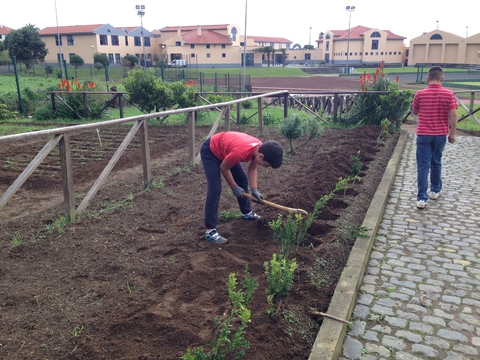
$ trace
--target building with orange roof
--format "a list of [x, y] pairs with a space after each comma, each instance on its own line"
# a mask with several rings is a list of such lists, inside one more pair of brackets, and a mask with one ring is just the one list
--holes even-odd
[[57, 62], [65, 60], [68, 62], [72, 55], [78, 55], [82, 57], [86, 63], [93, 63], [93, 58], [95, 53], [102, 53], [107, 55], [111, 64], [121, 64], [121, 59], [128, 54], [133, 54], [139, 58], [141, 67], [146, 62], [147, 66], [151, 66], [155, 55], [157, 51], [157, 35], [147, 30], [140, 27], [130, 27], [116, 28], [109, 24], [95, 24], [93, 25], [83, 25], [48, 27], [39, 31], [40, 38], [44, 41], [49, 52], [45, 58], [45, 62]]
[[318, 49], [322, 51], [322, 56], [326, 64], [354, 66], [372, 65], [380, 64], [383, 60], [386, 64], [397, 65], [403, 65], [405, 47], [404, 40], [407, 38], [395, 34], [388, 30], [382, 30], [375, 28], [370, 28], [363, 26], [356, 26], [348, 30], [329, 30], [324, 33], [322, 37], [316, 40]]
[[0, 25], [0, 41], [4, 41], [6, 37], [10, 32], [14, 30], [14, 29], [7, 27], [1, 24]]

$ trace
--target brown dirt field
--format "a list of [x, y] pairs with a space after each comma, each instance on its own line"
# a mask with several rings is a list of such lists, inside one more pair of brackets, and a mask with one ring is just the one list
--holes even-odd
[[[149, 128], [155, 186], [143, 192], [138, 140], [129, 146], [111, 176], [76, 223], [63, 226], [59, 221], [63, 213], [61, 180], [58, 153], [51, 153], [7, 206], [0, 211], [0, 359], [179, 359], [187, 350], [202, 346], [208, 350], [216, 329], [215, 318], [223, 319], [231, 307], [226, 288], [229, 274], [234, 273], [239, 282], [244, 278], [246, 264], [259, 285], [250, 304], [252, 316], [245, 335], [250, 347], [246, 352], [246, 359], [307, 359], [322, 319], [311, 315], [310, 307], [325, 313], [355, 239], [355, 230], [360, 226], [396, 143], [397, 136], [379, 139], [380, 129], [375, 126], [352, 130], [329, 129], [318, 139], [301, 138], [295, 141], [295, 153], [287, 153], [281, 169], [259, 169], [259, 189], [271, 201], [311, 212], [316, 202], [335, 188], [338, 178], [350, 176], [352, 165], [351, 157], [359, 152], [362, 164], [361, 181], [352, 183], [346, 192], [336, 194], [324, 207], [308, 232], [307, 241], [290, 255], [299, 263], [289, 297], [278, 304], [277, 315], [267, 315], [265, 263], [280, 249], [274, 241], [269, 223], [278, 218], [279, 210], [256, 203], [253, 208], [263, 218], [255, 222], [246, 222], [239, 218], [236, 202], [229, 189], [225, 189], [220, 204], [220, 215], [237, 215], [219, 224], [218, 230], [231, 241], [221, 248], [204, 241], [203, 210], [206, 182], [201, 165], [193, 168], [186, 167], [187, 133], [185, 126], [158, 126]], [[85, 132], [73, 138], [72, 146], [74, 179], [78, 205], [128, 131], [124, 126], [101, 130], [102, 147], [95, 132]], [[0, 172], [0, 192], [4, 192], [46, 142], [34, 141], [27, 144], [0, 146], [0, 158], [4, 159]], [[275, 129], [267, 128], [262, 140], [275, 139], [289, 149], [287, 141]], [[210, 128], [199, 126], [196, 131], [197, 145], [205, 138]], [[231, 130], [239, 130], [258, 136], [256, 127], [235, 127]], [[295, 86], [305, 87], [297, 80]]]

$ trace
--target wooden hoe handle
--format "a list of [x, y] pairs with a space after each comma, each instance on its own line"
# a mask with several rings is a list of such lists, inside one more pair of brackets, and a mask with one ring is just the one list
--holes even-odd
[[260, 200], [260, 201], [252, 195], [244, 192], [243, 195], [244, 196], [250, 199], [263, 204], [285, 211], [297, 214], [301, 214], [307, 216], [308, 216], [308, 212], [302, 209], [297, 209], [284, 206], [265, 200]]

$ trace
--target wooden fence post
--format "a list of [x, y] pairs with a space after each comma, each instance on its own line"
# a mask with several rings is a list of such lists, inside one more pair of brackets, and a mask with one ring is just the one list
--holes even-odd
[[143, 120], [140, 129], [140, 138], [142, 157], [143, 176], [144, 184], [144, 189], [148, 188], [152, 182], [152, 177], [151, 164], [150, 151], [148, 131], [148, 120]]
[[263, 105], [262, 98], [258, 98], [258, 112], [259, 130], [259, 135], [262, 136], [263, 136], [264, 131], [263, 124], [264, 126], [263, 119]]
[[195, 128], [194, 113], [192, 112], [188, 112], [188, 146], [189, 150], [188, 157], [190, 167], [195, 165]]
[[73, 181], [73, 174], [71, 156], [70, 134], [64, 134], [64, 136], [60, 139], [59, 144], [59, 148], [61, 167], [63, 189], [64, 199], [64, 204], [65, 216], [71, 221], [69, 222], [74, 222], [76, 217], [75, 200]]

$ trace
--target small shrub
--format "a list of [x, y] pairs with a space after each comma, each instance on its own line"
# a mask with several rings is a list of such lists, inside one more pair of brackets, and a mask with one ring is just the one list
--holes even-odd
[[6, 104], [2, 103], [0, 103], [0, 120], [11, 119], [16, 119], [19, 115], [19, 113], [15, 111], [12, 111], [8, 109]]
[[37, 120], [41, 121], [50, 120], [54, 119], [54, 113], [52, 109], [47, 107], [42, 107], [40, 108], [39, 108], [35, 111], [34, 116]]
[[276, 311], [274, 302], [283, 299], [287, 297], [292, 286], [293, 285], [294, 273], [298, 266], [295, 259], [289, 260], [280, 255], [277, 260], [277, 254], [273, 254], [271, 260], [264, 263], [265, 272], [267, 279], [268, 286], [266, 290], [268, 306], [267, 313], [270, 315], [274, 315]]
[[253, 108], [253, 104], [252, 101], [247, 101], [240, 103], [242, 104], [242, 108], [247, 109], [251, 109]]
[[268, 112], [265, 112], [263, 115], [263, 122], [265, 126], [274, 126], [278, 124], [281, 120], [280, 118], [275, 116]]
[[293, 114], [293, 115], [289, 117], [284, 119], [280, 125], [280, 133], [288, 139], [290, 143], [290, 152], [294, 153], [292, 141], [302, 136], [305, 132], [305, 126], [300, 118], [297, 114]]
[[360, 150], [359, 150], [356, 155], [352, 155], [350, 159], [351, 159], [352, 162], [351, 175], [355, 176], [359, 175], [360, 171], [361, 171], [362, 165], [360, 161], [361, 160], [360, 155]]
[[45, 65], [45, 70], [47, 77], [50, 74], [52, 74], [54, 70], [54, 67], [50, 65], [46, 64], [48, 65]]
[[306, 133], [308, 137], [310, 140], [321, 136], [323, 132], [323, 128], [320, 122], [317, 118], [313, 117], [311, 117], [307, 119], [306, 126]]

